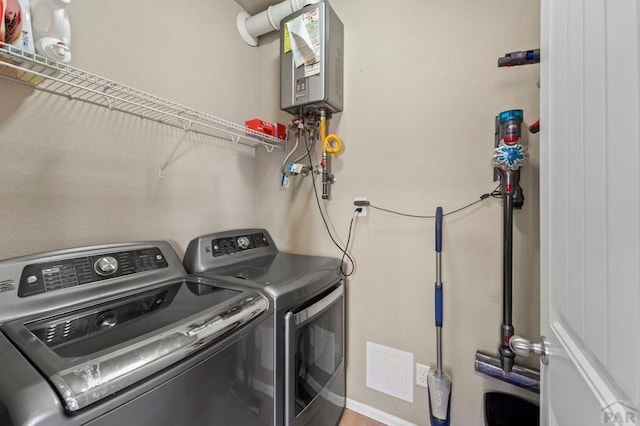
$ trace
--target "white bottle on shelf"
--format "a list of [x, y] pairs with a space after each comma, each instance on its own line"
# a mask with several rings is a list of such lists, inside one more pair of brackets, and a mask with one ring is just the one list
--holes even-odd
[[4, 19], [6, 3], [6, 0], [0, 0], [0, 42], [4, 42], [5, 34], [5, 24]]
[[71, 36], [70, 23], [65, 8], [72, 0], [31, 0], [31, 9], [33, 32], [35, 43], [36, 52], [41, 55], [49, 59], [60, 62], [66, 63], [70, 62], [71, 58], [70, 44]]

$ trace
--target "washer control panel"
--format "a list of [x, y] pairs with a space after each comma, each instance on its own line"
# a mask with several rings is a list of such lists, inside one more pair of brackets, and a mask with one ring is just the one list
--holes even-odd
[[168, 267], [168, 263], [158, 247], [80, 257], [44, 263], [30, 264], [23, 269], [18, 290], [18, 297], [26, 297], [42, 293], [98, 282], [104, 280], [138, 273]]
[[211, 243], [212, 253], [213, 257], [217, 257], [236, 253], [257, 248], [269, 246], [269, 242], [266, 236], [262, 233], [252, 233], [254, 234], [241, 235], [219, 238], [212, 239]]

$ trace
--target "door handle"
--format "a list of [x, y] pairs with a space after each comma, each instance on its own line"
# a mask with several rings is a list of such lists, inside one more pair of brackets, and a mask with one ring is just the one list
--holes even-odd
[[542, 341], [539, 343], [533, 343], [528, 339], [519, 335], [515, 335], [510, 338], [509, 343], [510, 348], [519, 356], [528, 357], [534, 354], [539, 356], [544, 365], [548, 365], [549, 357], [549, 346], [544, 336], [541, 337]]

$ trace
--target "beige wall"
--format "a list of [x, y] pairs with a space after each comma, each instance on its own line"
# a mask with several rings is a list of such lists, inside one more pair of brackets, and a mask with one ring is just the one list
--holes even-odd
[[[538, 65], [498, 70], [496, 60], [506, 52], [539, 47], [539, 6], [537, 2], [459, 0], [443, 2], [417, 0], [397, 2], [334, 0], [330, 2], [345, 25], [345, 109], [331, 121], [331, 129], [343, 138], [346, 148], [333, 165], [337, 180], [330, 202], [324, 204], [339, 237], [345, 242], [355, 196], [365, 196], [377, 206], [419, 214], [432, 214], [439, 204], [448, 212], [493, 189], [491, 162], [495, 114], [509, 108], [523, 108], [527, 124], [538, 119]], [[370, 209], [367, 217], [358, 220], [352, 250], [359, 267], [348, 283], [347, 393], [350, 398], [420, 425], [427, 425], [427, 389], [414, 387], [414, 403], [407, 403], [366, 387], [365, 350], [367, 340], [413, 353], [417, 362], [435, 365], [435, 335], [433, 323], [434, 242], [433, 221], [403, 218]], [[464, 212], [444, 219], [443, 276], [445, 291], [444, 365], [453, 378], [453, 425], [483, 425], [481, 405], [484, 388], [510, 389], [478, 376], [472, 368], [476, 349], [496, 353], [501, 319], [502, 211], [500, 200], [490, 199]], [[286, 191], [278, 187], [279, 167], [284, 155], [267, 155], [258, 150], [259, 225], [268, 227], [283, 250], [339, 256], [329, 239], [317, 211], [309, 178], [300, 178]], [[526, 197], [525, 208], [515, 213], [514, 279], [515, 323], [517, 332], [537, 338], [539, 317], [538, 162], [537, 136], [528, 136], [532, 157], [521, 178]], [[291, 117], [278, 111], [278, 39], [272, 36], [262, 38], [260, 50], [261, 85], [260, 112], [266, 118], [288, 121]]]
[[[0, 258], [78, 245], [149, 239], [167, 239], [182, 254], [190, 238], [206, 232], [255, 225], [257, 219], [254, 164], [255, 150], [235, 146], [226, 141], [190, 134], [161, 180], [157, 173], [182, 136], [182, 131], [106, 109], [46, 94], [0, 79]], [[236, 35], [235, 16], [241, 9], [233, 1], [213, 2], [188, 0], [180, 3], [161, 1], [92, 0], [72, 2], [68, 9], [72, 25], [73, 65], [111, 79], [236, 122], [257, 116], [259, 51], [248, 46]]]
[[[77, 245], [149, 239], [167, 239], [181, 255], [189, 239], [205, 232], [253, 225], [267, 226], [283, 250], [339, 256], [325, 232], [316, 207], [309, 178], [295, 182], [286, 192], [278, 187], [279, 169], [284, 153], [268, 154], [234, 146], [224, 141], [190, 135], [161, 180], [157, 173], [181, 136], [181, 131], [105, 109], [50, 96], [0, 79], [0, 258]], [[537, 66], [497, 70], [495, 59], [506, 51], [537, 47], [539, 14], [537, 2], [409, 1], [396, 2], [333, 0], [332, 5], [345, 24], [345, 112], [331, 120], [331, 129], [342, 136], [347, 148], [334, 164], [337, 181], [327, 209], [338, 235], [345, 241], [354, 196], [365, 196], [378, 206], [430, 215], [439, 204], [449, 211], [492, 189], [490, 161], [494, 114], [509, 108], [524, 108], [527, 123], [538, 117]], [[236, 122], [255, 117], [288, 121], [290, 117], [278, 111], [277, 37], [264, 37], [258, 50], [245, 45], [235, 31], [235, 15], [240, 8], [233, 2], [186, 2], [93, 0], [73, 2], [69, 8], [73, 29], [73, 65]], [[365, 387], [365, 342], [370, 341], [415, 353], [416, 362], [434, 364], [435, 356], [432, 299], [434, 274], [432, 221], [399, 218], [372, 210], [357, 223], [353, 251], [359, 268], [348, 284], [348, 397], [421, 425], [427, 424], [426, 389], [416, 387], [412, 405]], [[474, 350], [496, 351], [500, 318], [501, 284], [501, 209], [498, 200], [486, 200], [482, 205], [445, 219], [444, 254], [445, 315], [444, 364], [454, 381], [453, 424], [480, 425], [482, 389], [494, 385], [473, 373]], [[538, 332], [538, 234], [537, 137], [531, 137], [532, 163], [522, 172], [527, 205], [515, 215], [515, 330], [534, 337]]]

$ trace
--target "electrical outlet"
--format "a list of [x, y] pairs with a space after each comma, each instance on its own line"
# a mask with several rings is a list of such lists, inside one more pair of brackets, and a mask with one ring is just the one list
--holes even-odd
[[[361, 217], [365, 217], [367, 214], [367, 206], [356, 206], [356, 208], [361, 208], [362, 210], [358, 215]], [[355, 197], [354, 200], [354, 206], [356, 201], [365, 201], [367, 200], [366, 197]]]
[[430, 371], [430, 367], [425, 365], [420, 364], [416, 364], [416, 385], [427, 388], [428, 386], [428, 376]]

